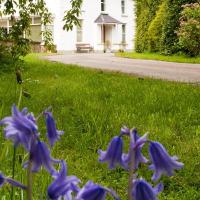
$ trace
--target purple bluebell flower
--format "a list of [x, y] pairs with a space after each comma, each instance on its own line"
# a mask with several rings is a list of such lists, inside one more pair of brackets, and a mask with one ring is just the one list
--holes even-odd
[[31, 141], [33, 137], [34, 134], [37, 135], [38, 129], [38, 128], [35, 121], [33, 120], [34, 118], [34, 116], [27, 113], [28, 112], [26, 108], [22, 110], [22, 112], [19, 111], [15, 105], [13, 105], [12, 110], [12, 115], [11, 117], [7, 117], [0, 121], [0, 125], [7, 125], [4, 129], [5, 137], [12, 140], [15, 146], [17, 146], [20, 144], [22, 144], [28, 152], [30, 149]]
[[48, 194], [49, 198], [53, 200], [57, 200], [63, 197], [64, 198], [67, 200], [71, 200], [72, 198], [71, 193], [73, 192], [77, 193], [80, 190], [78, 186], [77, 185], [80, 181], [77, 177], [73, 176], [67, 176], [67, 173], [66, 164], [63, 160], [62, 163], [61, 161], [62, 167], [59, 173], [56, 177], [54, 181], [52, 183], [48, 188]]
[[107, 193], [108, 193], [113, 196], [114, 199], [116, 200], [120, 200], [118, 196], [115, 193], [115, 192], [105, 187], [103, 187], [99, 185], [92, 183], [94, 182], [89, 181], [79, 192], [75, 198], [75, 200], [105, 200], [106, 198]]
[[27, 188], [27, 187], [19, 182], [16, 181], [10, 178], [5, 177], [1, 172], [0, 175], [0, 189], [4, 184], [5, 183], [9, 183], [11, 185], [15, 187], [18, 187], [24, 190], [28, 189]]
[[154, 188], [147, 182], [144, 180], [137, 180], [133, 182], [133, 186], [132, 195], [134, 200], [157, 200], [157, 196], [163, 189], [163, 184], [161, 183], [159, 184]]
[[148, 161], [142, 154], [141, 150], [142, 150], [143, 145], [147, 142], [147, 138], [148, 134], [143, 135], [145, 136], [139, 137], [139, 136], [136, 129], [134, 129], [129, 133], [132, 134], [131, 140], [130, 142], [130, 146], [128, 154], [123, 154], [122, 159], [126, 166], [126, 169], [129, 169], [129, 166], [131, 159], [132, 154], [134, 156], [135, 154], [135, 157], [134, 168], [137, 169], [140, 163], [147, 163]]
[[157, 142], [150, 142], [149, 151], [150, 156], [152, 163], [149, 167], [150, 170], [154, 170], [155, 171], [153, 177], [152, 175], [152, 180], [154, 181], [158, 180], [161, 176], [163, 174], [170, 176], [171, 176], [174, 174], [174, 170], [177, 169], [177, 170], [182, 168], [184, 165], [183, 163], [179, 162], [177, 162], [178, 158], [176, 156], [172, 157], [171, 157], [163, 146], [163, 145]]
[[60, 136], [65, 132], [61, 131], [58, 131], [56, 128], [56, 124], [51, 112], [45, 112], [46, 119], [47, 135], [49, 142], [49, 143], [52, 147], [56, 141], [60, 139]]
[[4, 178], [3, 174], [0, 173], [0, 189], [2, 187], [5, 182], [5, 178]]
[[115, 136], [111, 141], [106, 151], [99, 150], [98, 152], [100, 156], [99, 159], [100, 162], [108, 162], [109, 164], [109, 168], [111, 169], [115, 168], [117, 164], [118, 164], [124, 167], [125, 166], [122, 160], [123, 143], [123, 141], [121, 137], [119, 136]]
[[52, 176], [56, 174], [57, 173], [54, 167], [53, 168], [53, 164], [62, 162], [59, 160], [53, 159], [50, 154], [50, 151], [45, 143], [38, 140], [34, 141], [32, 141], [32, 143], [30, 153], [30, 160], [25, 163], [24, 165], [25, 169], [31, 161], [32, 165], [32, 171], [34, 172], [38, 172], [42, 166], [45, 167], [45, 168]]
[[130, 134], [130, 129], [128, 127], [124, 126], [121, 128], [120, 135], [121, 136], [125, 135], [129, 136]]

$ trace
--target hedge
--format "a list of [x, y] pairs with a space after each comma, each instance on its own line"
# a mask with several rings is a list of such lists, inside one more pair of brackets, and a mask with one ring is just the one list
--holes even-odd
[[136, 7], [137, 13], [136, 11], [137, 18], [136, 22], [137, 24], [135, 44], [135, 48], [136, 52], [143, 52], [148, 51], [152, 52], [157, 51], [161, 52], [165, 54], [170, 54], [180, 52], [180, 47], [177, 32], [179, 28], [179, 19], [181, 15], [182, 9], [182, 5], [192, 3], [199, 2], [200, 0], [136, 0]]

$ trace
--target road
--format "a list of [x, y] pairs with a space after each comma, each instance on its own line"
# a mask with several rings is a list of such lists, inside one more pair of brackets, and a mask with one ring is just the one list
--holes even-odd
[[59, 62], [67, 64], [74, 64], [78, 65], [82, 67], [99, 69], [103, 70], [116, 71], [135, 75], [142, 76], [150, 77], [160, 79], [183, 82], [200, 82], [200, 64], [194, 64], [176, 63], [159, 61], [147, 60], [132, 59], [117, 57], [113, 55], [115, 54], [109, 53], [93, 53], [89, 54], [85, 53], [80, 54], [74, 53], [69, 54], [57, 55], [45, 56], [44, 58], [48, 60], [53, 61]]

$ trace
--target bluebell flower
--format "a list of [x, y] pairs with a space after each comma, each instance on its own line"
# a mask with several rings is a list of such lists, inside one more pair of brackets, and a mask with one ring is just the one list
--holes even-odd
[[34, 117], [32, 114], [26, 113], [28, 112], [26, 108], [22, 110], [22, 112], [19, 111], [15, 105], [13, 105], [12, 110], [12, 115], [11, 117], [7, 117], [0, 121], [0, 125], [7, 125], [4, 129], [5, 137], [12, 140], [15, 146], [17, 146], [20, 144], [22, 144], [28, 152], [30, 149], [31, 141], [33, 137], [34, 133], [36, 136], [38, 133], [38, 128], [35, 121], [34, 122]]
[[125, 135], [129, 136], [131, 131], [130, 130], [128, 127], [124, 126], [121, 128], [120, 135], [121, 136]]
[[79, 187], [77, 185], [80, 181], [77, 177], [73, 176], [67, 176], [67, 173], [66, 164], [63, 160], [62, 163], [61, 161], [62, 167], [59, 173], [56, 177], [54, 181], [52, 183], [48, 188], [48, 194], [49, 198], [53, 200], [57, 200], [63, 197], [64, 198], [67, 200], [72, 200], [72, 198], [71, 193], [73, 192], [77, 193], [79, 191]]
[[133, 186], [132, 195], [134, 200], [157, 200], [157, 196], [163, 189], [163, 184], [161, 183], [159, 184], [154, 188], [148, 183], [144, 180], [137, 180], [133, 182]]
[[0, 173], [0, 187], [2, 187], [5, 182], [5, 178], [4, 178], [3, 174]]
[[94, 182], [89, 181], [79, 192], [75, 198], [75, 200], [105, 200], [106, 198], [107, 193], [108, 193], [113, 196], [114, 199], [116, 200], [120, 200], [118, 196], [111, 190], [105, 187], [103, 187], [99, 185], [92, 183]]
[[[131, 159], [131, 156], [134, 155], [135, 155], [134, 169], [137, 169], [140, 163], [146, 163], [149, 161], [143, 156], [141, 151], [144, 144], [146, 143], [148, 134], [143, 135], [145, 136], [139, 137], [139, 136], [136, 129], [134, 129], [129, 133], [132, 134], [131, 140], [130, 142], [130, 146], [128, 154], [123, 154], [122, 159], [126, 166], [126, 170], [127, 168], [128, 170]], [[134, 151], [135, 153], [132, 152]]]
[[56, 141], [60, 139], [60, 136], [65, 132], [61, 131], [58, 131], [56, 128], [56, 124], [54, 119], [52, 115], [53, 114], [49, 112], [45, 112], [46, 119], [47, 135], [49, 142], [49, 143], [52, 147]]
[[32, 165], [32, 172], [38, 172], [42, 166], [45, 167], [45, 168], [52, 176], [56, 174], [57, 173], [54, 167], [53, 168], [53, 164], [62, 162], [59, 160], [53, 159], [50, 154], [50, 151], [45, 143], [38, 140], [32, 142], [30, 153], [30, 160], [25, 163], [24, 165], [25, 169], [28, 165], [30, 161]]
[[123, 141], [121, 137], [119, 136], [115, 136], [111, 141], [106, 151], [99, 150], [98, 152], [100, 156], [99, 159], [100, 162], [108, 162], [109, 164], [109, 168], [111, 169], [115, 168], [117, 164], [121, 165], [121, 166], [125, 167], [125, 166], [122, 160], [123, 145]]
[[152, 163], [149, 167], [150, 170], [154, 170], [155, 171], [153, 177], [152, 175], [152, 180], [154, 181], [158, 180], [161, 176], [163, 174], [170, 176], [171, 176], [174, 174], [174, 170], [177, 169], [177, 170], [182, 168], [184, 165], [183, 163], [179, 162], [177, 162], [178, 158], [176, 156], [172, 157], [171, 157], [163, 146], [163, 145], [157, 142], [150, 142], [149, 151], [150, 156]]
[[11, 185], [15, 187], [18, 187], [24, 190], [28, 189], [27, 188], [27, 187], [19, 182], [16, 181], [10, 178], [5, 177], [1, 172], [0, 175], [0, 189], [4, 184], [5, 183], [9, 183]]

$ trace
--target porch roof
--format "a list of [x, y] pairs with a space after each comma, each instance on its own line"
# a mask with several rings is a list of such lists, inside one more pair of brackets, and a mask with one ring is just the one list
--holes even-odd
[[123, 24], [123, 23], [114, 18], [107, 14], [100, 14], [96, 20], [95, 19], [95, 23], [100, 24]]

